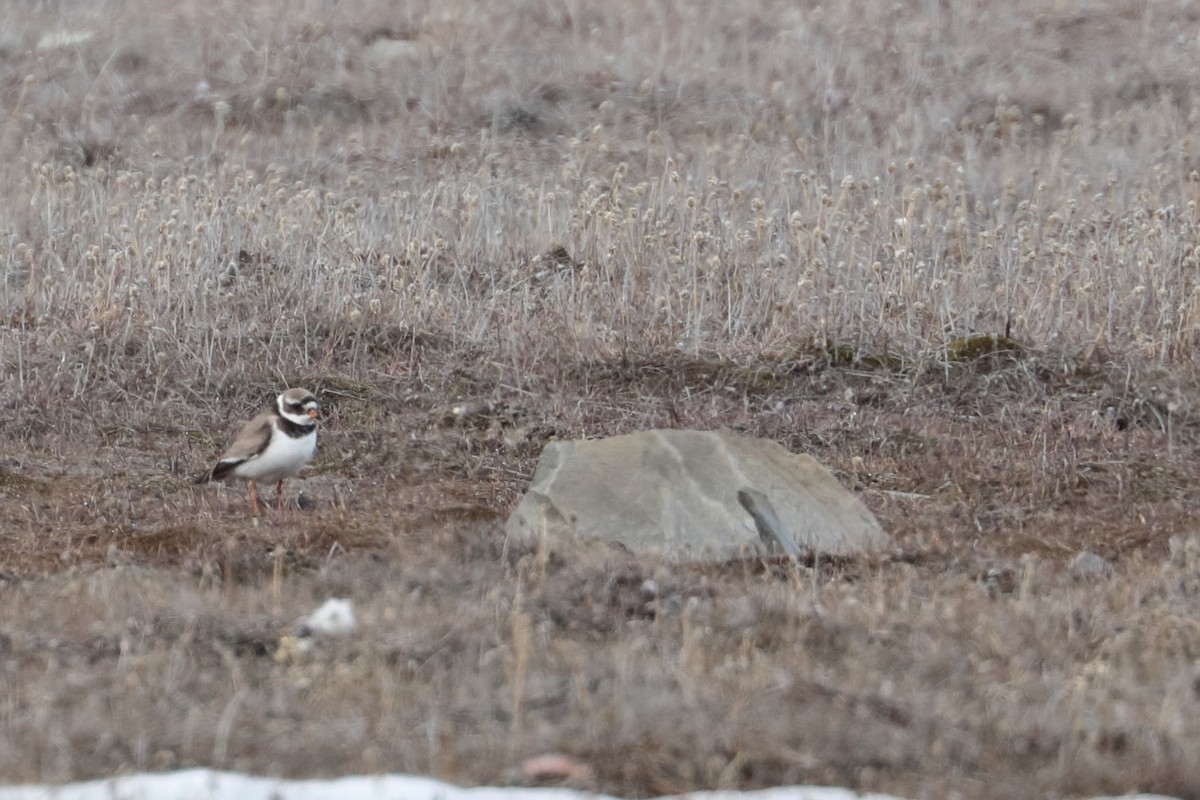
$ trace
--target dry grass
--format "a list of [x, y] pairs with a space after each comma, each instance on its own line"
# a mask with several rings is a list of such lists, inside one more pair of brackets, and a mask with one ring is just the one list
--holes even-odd
[[[469, 783], [519, 780], [522, 758], [560, 749], [591, 765], [588, 787], [635, 796], [705, 787], [827, 782], [921, 797], [1065, 796], [1136, 789], [1200, 796], [1197, 560], [1186, 546], [1168, 559], [1168, 538], [1195, 532], [1200, 441], [1197, 216], [1197, 12], [1183, 4], [853, 3], [818, 8], [768, 0], [722, 5], [526, 1], [494, 4], [284, 3], [0, 3], [0, 362], [0, 781], [68, 780], [127, 770], [209, 765], [293, 776], [404, 769]], [[859, 493], [897, 538], [897, 551], [870, 563], [671, 565], [584, 546], [543, 557], [506, 547], [499, 528], [548, 437], [610, 434], [648, 426], [731, 427], [813, 453]], [[297, 383], [317, 391], [327, 412], [320, 451], [291, 508], [253, 525], [237, 488], [197, 490], [183, 479], [215, 456], [236, 420]], [[289, 621], [334, 594], [354, 599], [363, 631], [290, 662], [273, 656]], [[1084, 548], [1112, 561], [1112, 576], [1078, 580], [1065, 567]]]

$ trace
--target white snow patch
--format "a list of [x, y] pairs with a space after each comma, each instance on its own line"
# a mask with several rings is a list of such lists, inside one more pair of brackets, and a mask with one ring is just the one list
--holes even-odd
[[[56, 786], [44, 785], [0, 786], [0, 800], [618, 800], [610, 796], [558, 788], [488, 787], [465, 788], [424, 777], [401, 775], [350, 777], [328, 780], [284, 780], [202, 769], [167, 773], [134, 775]], [[751, 791], [704, 791], [658, 798], [662, 800], [901, 800], [892, 795], [860, 794], [844, 789], [828, 787], [794, 786]], [[1173, 800], [1159, 795], [1128, 795], [1124, 800]]]
[[[429, 778], [404, 775], [351, 777], [329, 780], [283, 780], [201, 769], [169, 773], [133, 775], [59, 786], [26, 786], [0, 787], [0, 800], [617, 800], [611, 796], [558, 788], [485, 787], [463, 788]], [[900, 800], [892, 796], [875, 794], [862, 795], [843, 789], [819, 787], [786, 787], [747, 792], [723, 791], [698, 792], [660, 800], [828, 800]]]

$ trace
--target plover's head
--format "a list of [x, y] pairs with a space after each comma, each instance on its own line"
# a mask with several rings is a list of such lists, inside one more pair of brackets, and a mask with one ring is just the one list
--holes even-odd
[[295, 424], [303, 426], [314, 425], [319, 414], [319, 405], [314, 395], [306, 389], [300, 388], [291, 388], [279, 395], [277, 401], [278, 409], [281, 416]]

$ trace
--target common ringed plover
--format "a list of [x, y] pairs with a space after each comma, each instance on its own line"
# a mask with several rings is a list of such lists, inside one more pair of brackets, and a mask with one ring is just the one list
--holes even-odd
[[318, 402], [312, 393], [302, 388], [291, 388], [277, 396], [275, 408], [259, 415], [245, 425], [215, 466], [197, 478], [197, 483], [234, 478], [247, 480], [253, 514], [259, 514], [258, 481], [276, 482], [276, 509], [282, 509], [282, 484], [284, 479], [297, 473], [314, 455], [317, 437]]

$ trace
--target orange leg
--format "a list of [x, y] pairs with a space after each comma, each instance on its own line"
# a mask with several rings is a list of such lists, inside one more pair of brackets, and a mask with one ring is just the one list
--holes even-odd
[[276, 510], [282, 510], [283, 494], [282, 490], [283, 480], [277, 482], [276, 489]]
[[256, 481], [250, 479], [248, 483], [253, 515], [258, 517], [259, 513], [259, 502]]

